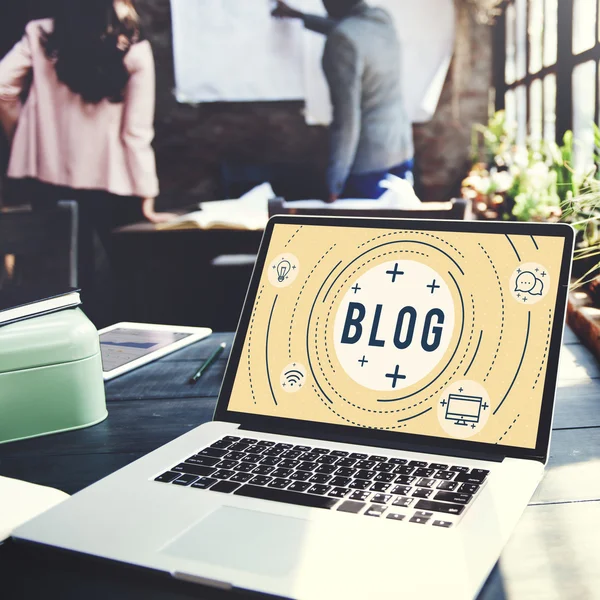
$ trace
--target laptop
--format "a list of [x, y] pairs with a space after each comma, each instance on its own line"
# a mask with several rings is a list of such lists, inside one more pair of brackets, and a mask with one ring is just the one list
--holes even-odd
[[19, 528], [13, 534], [17, 540], [48, 545], [156, 570], [205, 586], [295, 598], [441, 597], [466, 599], [477, 595], [542, 477], [548, 456], [557, 372], [573, 246], [573, 229], [566, 225], [384, 219], [275, 216], [266, 227], [212, 422], [206, 423], [87, 488]]

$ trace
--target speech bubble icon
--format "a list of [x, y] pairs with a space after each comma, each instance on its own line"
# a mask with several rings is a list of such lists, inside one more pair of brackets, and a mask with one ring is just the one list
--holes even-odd
[[533, 287], [529, 293], [532, 295], [535, 295], [542, 296], [543, 290], [543, 281], [539, 278], [535, 277], [535, 283]]
[[534, 274], [528, 271], [523, 271], [517, 276], [515, 284], [515, 292], [530, 293], [534, 288], [536, 284], [536, 278]]

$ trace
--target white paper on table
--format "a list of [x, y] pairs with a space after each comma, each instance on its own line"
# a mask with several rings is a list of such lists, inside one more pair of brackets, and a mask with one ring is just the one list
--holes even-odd
[[158, 226], [159, 229], [178, 228], [183, 225], [194, 224], [200, 228], [224, 228], [258, 230], [264, 228], [268, 220], [268, 201], [276, 196], [270, 184], [266, 182], [255, 187], [236, 200], [222, 200], [200, 203], [201, 210], [185, 214]]
[[56, 489], [0, 476], [0, 542], [9, 536], [15, 528], [34, 517], [68, 498], [68, 494]]
[[361, 199], [343, 198], [331, 203], [316, 199], [282, 202], [282, 207], [288, 209], [298, 208], [303, 209], [321, 209], [325, 208], [332, 211], [349, 209], [362, 210], [377, 209], [418, 210], [426, 207], [416, 195], [410, 183], [389, 173], [379, 185], [387, 190], [377, 199]]

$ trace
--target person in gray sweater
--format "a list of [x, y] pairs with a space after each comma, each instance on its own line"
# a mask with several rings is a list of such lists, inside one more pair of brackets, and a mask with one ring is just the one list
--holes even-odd
[[330, 18], [304, 14], [279, 0], [272, 16], [283, 18], [301, 18], [306, 28], [327, 35], [322, 61], [322, 66], [328, 83], [333, 110], [333, 120], [330, 127], [330, 146], [327, 182], [330, 203], [340, 197], [377, 198], [385, 191], [378, 184], [389, 173], [412, 181], [413, 155], [412, 127], [404, 107], [401, 79], [401, 47], [391, 16], [383, 9], [371, 6], [362, 0], [322, 0]]

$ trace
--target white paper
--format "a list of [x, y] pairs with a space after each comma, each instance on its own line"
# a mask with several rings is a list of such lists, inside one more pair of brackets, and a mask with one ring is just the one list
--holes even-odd
[[298, 20], [278, 20], [271, 17], [271, 0], [171, 0], [176, 96], [179, 102], [252, 101], [303, 99], [303, 65], [302, 46], [303, 26]]
[[[174, 54], [177, 99], [182, 102], [306, 100], [305, 117], [308, 124], [329, 124], [331, 120], [329, 93], [321, 66], [321, 59], [326, 36], [303, 29], [301, 21], [273, 19], [270, 15], [271, 0], [171, 0]], [[435, 111], [447, 72], [453, 48], [455, 18], [453, 0], [373, 0], [370, 4], [384, 7], [394, 18], [402, 47], [403, 78], [407, 113], [411, 122], [422, 122], [430, 119]], [[325, 14], [321, 0], [290, 0], [290, 4], [301, 11], [314, 14]]]
[[66, 493], [56, 489], [0, 476], [0, 542], [10, 536], [13, 530], [20, 525], [69, 497]]
[[236, 200], [223, 200], [200, 203], [201, 210], [182, 215], [162, 225], [158, 228], [166, 229], [176, 227], [181, 224], [192, 222], [201, 228], [219, 227], [223, 228], [259, 230], [264, 228], [268, 220], [268, 201], [276, 195], [269, 183], [264, 183], [255, 187]]
[[368, 210], [369, 209], [383, 209], [387, 208], [407, 210], [412, 209], [422, 209], [423, 204], [416, 195], [412, 186], [407, 181], [392, 175], [387, 175], [385, 180], [381, 181], [379, 185], [387, 190], [377, 199], [357, 199], [349, 198], [339, 199], [332, 203], [327, 202], [315, 199], [294, 201], [283, 201], [281, 206], [287, 209], [299, 208], [306, 209], [326, 208], [334, 212], [337, 210], [354, 209]]

